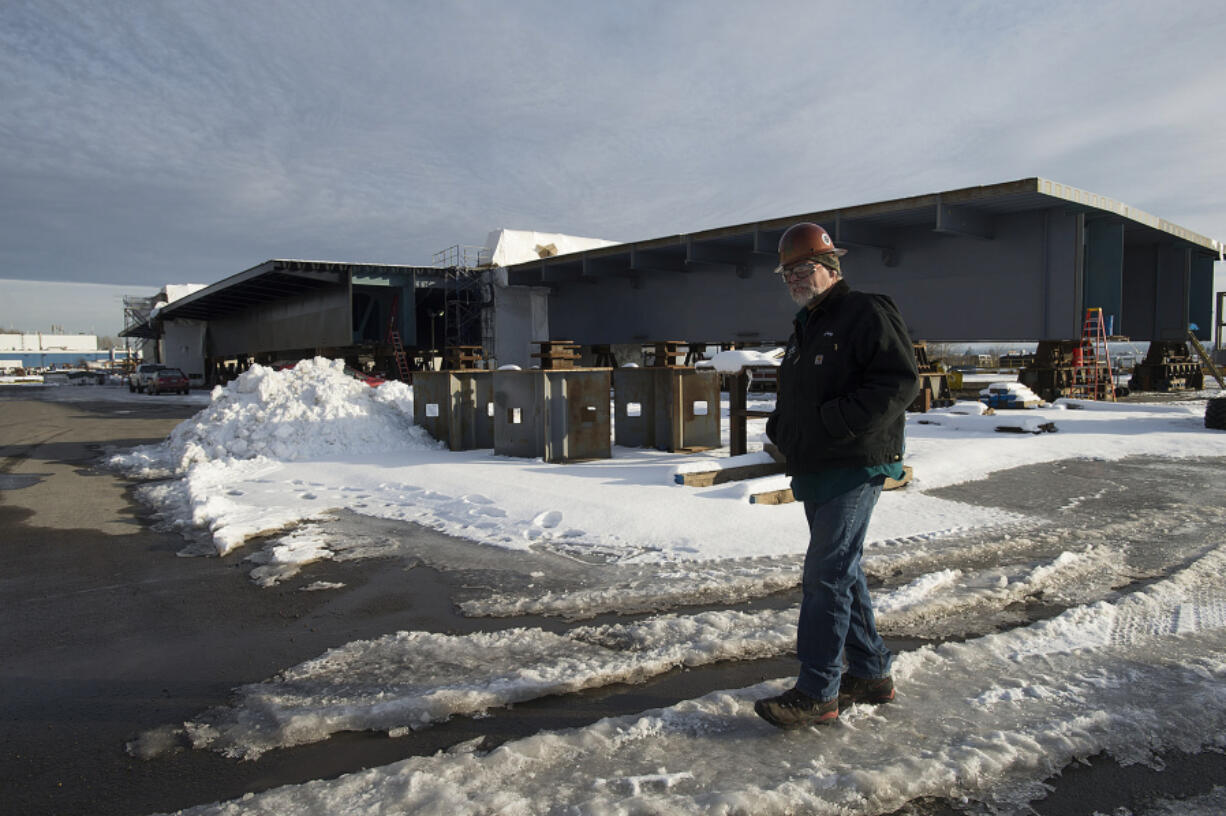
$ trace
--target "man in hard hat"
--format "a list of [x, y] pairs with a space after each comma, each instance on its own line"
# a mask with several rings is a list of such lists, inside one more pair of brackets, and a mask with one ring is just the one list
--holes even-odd
[[840, 258], [847, 250], [836, 248], [827, 230], [814, 223], [796, 223], [780, 237], [778, 272], [800, 310], [778, 374], [777, 404], [767, 423], [767, 435], [785, 456], [795, 498], [802, 502], [811, 533], [803, 571], [803, 592], [796, 646], [801, 667], [794, 687], [780, 695], [756, 701], [754, 710], [768, 722], [785, 729], [837, 721], [840, 709], [856, 703], [877, 704], [893, 700], [892, 655], [877, 632], [861, 558], [869, 520], [886, 478], [902, 478], [905, 411], [921, 390], [912, 343], [901, 315], [889, 297], [852, 290], [842, 278]]

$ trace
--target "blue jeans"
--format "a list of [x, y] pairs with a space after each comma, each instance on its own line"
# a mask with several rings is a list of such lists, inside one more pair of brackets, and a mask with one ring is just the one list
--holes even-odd
[[877, 632], [866, 580], [861, 565], [863, 545], [871, 515], [881, 491], [881, 483], [866, 483], [823, 503], [804, 502], [804, 506], [810, 529], [810, 539], [803, 570], [803, 595], [797, 633], [797, 651], [801, 666], [796, 688], [812, 697], [824, 701], [837, 697], [846, 654], [848, 672], [857, 677], [876, 678], [888, 675], [893, 656]]

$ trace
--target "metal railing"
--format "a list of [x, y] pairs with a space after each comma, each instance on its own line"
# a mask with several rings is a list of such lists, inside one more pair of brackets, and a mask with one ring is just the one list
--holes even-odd
[[457, 244], [435, 253], [432, 261], [434, 266], [472, 269], [488, 267], [492, 264], [492, 249], [482, 246], [461, 245]]

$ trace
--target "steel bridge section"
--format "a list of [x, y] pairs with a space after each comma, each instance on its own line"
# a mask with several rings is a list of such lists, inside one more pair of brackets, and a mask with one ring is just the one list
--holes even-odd
[[822, 223], [849, 252], [843, 259], [845, 276], [854, 288], [888, 294], [899, 304], [914, 338], [930, 341], [1020, 341], [1079, 337], [1083, 309], [1098, 306], [1113, 319], [1114, 331], [1138, 340], [1155, 339], [1195, 321], [1207, 340], [1212, 306], [1212, 265], [1221, 252], [1219, 243], [1112, 199], [1040, 178], [1029, 179], [812, 213], [613, 246], [510, 266], [505, 270], [509, 285], [547, 288], [549, 333], [585, 344], [639, 342], [666, 336], [698, 341], [769, 342], [787, 335], [795, 308], [772, 272], [778, 238], [789, 224], [806, 220]]

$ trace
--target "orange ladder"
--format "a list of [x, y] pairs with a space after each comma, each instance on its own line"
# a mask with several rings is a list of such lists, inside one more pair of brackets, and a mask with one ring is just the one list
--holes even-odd
[[1073, 381], [1069, 395], [1088, 399], [1115, 401], [1115, 388], [1101, 307], [1086, 308], [1079, 350], [1075, 350], [1073, 362]]
[[397, 294], [394, 298], [388, 325], [388, 341], [391, 345], [396, 366], [398, 379], [403, 382], [408, 383], [412, 380], [406, 354], [401, 341], [400, 335], [396, 328], [396, 322], [399, 298]]

